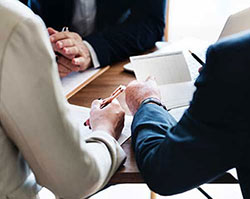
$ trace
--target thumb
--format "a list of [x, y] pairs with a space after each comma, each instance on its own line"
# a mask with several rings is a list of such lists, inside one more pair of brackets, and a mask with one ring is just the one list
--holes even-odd
[[146, 80], [145, 82], [155, 86], [157, 86], [156, 78], [153, 76], [149, 76]]
[[101, 103], [102, 105], [102, 100], [94, 100], [91, 105], [91, 109], [100, 109]]
[[59, 32], [54, 29], [50, 27], [47, 29], [50, 36], [51, 35], [58, 33]]
[[146, 80], [147, 81], [156, 81], [156, 78], [153, 76], [148, 76]]

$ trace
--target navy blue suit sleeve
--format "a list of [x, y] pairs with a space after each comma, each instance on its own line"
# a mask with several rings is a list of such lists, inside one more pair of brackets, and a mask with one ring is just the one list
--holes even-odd
[[[133, 4], [129, 11], [130, 11], [128, 18], [122, 23], [106, 28], [103, 30], [86, 37], [84, 39], [90, 43], [94, 49], [100, 62], [101, 66], [104, 66], [112, 63], [129, 57], [129, 56], [144, 52], [149, 49], [153, 48], [156, 41], [162, 40], [165, 24], [165, 10], [166, 0], [136, 0]], [[110, 10], [109, 12], [115, 12]]]
[[[174, 122], [170, 114], [161, 107], [153, 104], [142, 105], [136, 114], [132, 126], [132, 132], [133, 146], [135, 151], [137, 164], [146, 182], [153, 191], [163, 195], [171, 195], [189, 190], [214, 179], [229, 169], [235, 167], [239, 167], [247, 162], [245, 157], [249, 157], [249, 121], [248, 112], [249, 92], [245, 92], [247, 87], [249, 90], [249, 68], [250, 36], [248, 36], [223, 41], [209, 48], [207, 55], [207, 61], [202, 71], [195, 84], [197, 88], [189, 108], [178, 123]], [[246, 107], [244, 110], [239, 108], [239, 104]], [[236, 77], [239, 82], [235, 82]]]

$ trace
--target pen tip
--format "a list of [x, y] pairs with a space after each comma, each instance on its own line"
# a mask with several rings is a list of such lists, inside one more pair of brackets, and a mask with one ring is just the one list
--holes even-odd
[[188, 50], [191, 55], [192, 53], [192, 51], [190, 50]]

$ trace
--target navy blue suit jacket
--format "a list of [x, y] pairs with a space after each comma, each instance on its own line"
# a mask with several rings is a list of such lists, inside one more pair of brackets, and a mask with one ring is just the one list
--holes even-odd
[[250, 92], [250, 33], [242, 35], [238, 35], [214, 44], [208, 49], [207, 54], [206, 63], [200, 75], [195, 83], [197, 88], [189, 107], [186, 111], [181, 119], [177, 124], [170, 114], [161, 107], [153, 104], [148, 104], [142, 105], [136, 114], [132, 126], [133, 146], [135, 151], [137, 164], [145, 180], [151, 189], [156, 192], [163, 195], [169, 195], [183, 192], [215, 179], [231, 168], [236, 168], [239, 176], [239, 179], [244, 198], [250, 198]]
[[[88, 36], [83, 38], [91, 44], [97, 54], [101, 66], [104, 66], [142, 52], [154, 47], [155, 42], [161, 40], [164, 32], [165, 20], [164, 20], [166, 0], [96, 0], [97, 6], [96, 26], [97, 24], [96, 32]], [[70, 27], [70, 24], [72, 16], [74, 0], [29, 0], [29, 5], [36, 13], [40, 15], [45, 22], [47, 26], [53, 27], [60, 31], [64, 25]], [[70, 30], [74, 31], [71, 27]]]

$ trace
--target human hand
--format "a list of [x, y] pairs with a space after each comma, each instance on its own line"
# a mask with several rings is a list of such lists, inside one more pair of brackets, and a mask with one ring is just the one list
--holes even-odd
[[129, 108], [132, 115], [136, 115], [135, 114], [139, 108], [143, 100], [144, 100], [150, 97], [156, 98], [160, 100], [161, 98], [160, 91], [153, 77], [149, 77], [145, 82], [133, 81], [128, 85], [125, 91], [126, 95], [126, 102]]
[[67, 63], [67, 68], [72, 70], [70, 71], [83, 71], [90, 67], [91, 65], [91, 58], [90, 53], [86, 45], [84, 44], [82, 39], [80, 35], [76, 33], [72, 32], [64, 31], [66, 32], [59, 32], [55, 30], [52, 28], [48, 28], [48, 31], [50, 35], [50, 40], [52, 44], [54, 51], [57, 52], [63, 56], [71, 61], [71, 63], [68, 61], [64, 63]]
[[73, 72], [78, 72], [80, 71], [80, 67], [79, 66], [75, 66], [70, 59], [67, 58], [61, 55], [57, 55], [57, 59], [58, 69], [60, 77], [64, 77], [68, 75], [72, 72], [75, 71]]
[[108, 105], [102, 109], [100, 108], [102, 101], [103, 100], [94, 100], [92, 104], [90, 114], [90, 124], [93, 131], [98, 130], [106, 131], [108, 133], [112, 136], [117, 140], [118, 140], [121, 134], [122, 130], [124, 126], [124, 119], [125, 113], [124, 111], [117, 100], [114, 100]]

